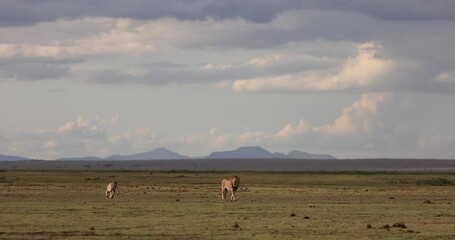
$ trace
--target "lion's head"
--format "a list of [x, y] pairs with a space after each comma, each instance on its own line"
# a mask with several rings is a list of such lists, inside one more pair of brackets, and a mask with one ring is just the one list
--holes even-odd
[[240, 182], [240, 178], [237, 176], [232, 176], [231, 179], [232, 185], [235, 189], [236, 188], [238, 187]]

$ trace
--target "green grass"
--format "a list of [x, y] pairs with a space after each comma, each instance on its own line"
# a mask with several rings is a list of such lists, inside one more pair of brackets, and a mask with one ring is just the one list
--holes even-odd
[[[95, 170], [73, 171], [4, 171], [0, 172], [0, 239], [295, 239], [455, 239], [455, 188], [449, 184], [434, 186], [433, 181], [455, 183], [455, 173], [425, 173], [313, 172], [264, 172], [168, 171], [99, 171]], [[241, 183], [236, 202], [220, 200], [219, 189], [221, 179], [235, 174], [241, 177]], [[114, 200], [107, 200], [104, 196], [106, 185], [111, 180], [117, 180], [119, 187]], [[407, 228], [381, 229], [386, 224], [391, 225], [399, 222], [405, 224]], [[367, 229], [367, 224], [373, 225], [371, 229]]]

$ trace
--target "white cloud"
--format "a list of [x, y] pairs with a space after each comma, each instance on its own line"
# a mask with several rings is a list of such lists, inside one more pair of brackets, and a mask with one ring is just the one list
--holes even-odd
[[0, 57], [9, 58], [9, 57], [13, 57], [17, 55], [17, 49], [15, 44], [0, 44]]
[[452, 70], [444, 72], [436, 76], [435, 79], [437, 82], [446, 83], [455, 83], [455, 69], [452, 69]]
[[3, 141], [6, 141], [7, 145], [8, 151], [18, 155], [27, 156], [36, 158], [51, 159], [64, 156], [73, 156], [98, 155], [104, 153], [108, 146], [107, 133], [106, 128], [110, 125], [117, 124], [118, 116], [99, 116], [91, 118], [84, 116], [78, 116], [75, 120], [69, 121], [57, 128], [53, 129], [28, 129], [14, 130], [9, 132], [3, 136]]
[[[122, 19], [94, 17], [70, 20], [62, 19], [53, 22], [41, 23], [36, 26], [10, 29], [0, 28], [0, 32], [12, 36], [20, 36], [21, 40], [12, 38], [7, 42], [0, 41], [0, 58], [21, 57], [59, 58], [84, 57], [112, 54], [143, 55], [157, 49], [184, 48], [208, 48], [229, 46], [233, 47], [246, 41], [252, 36], [261, 32], [267, 33], [272, 30], [267, 24], [257, 24], [238, 19], [218, 21], [213, 19], [190, 21], [184, 21], [171, 18], [165, 18], [147, 21], [140, 21], [128, 19]], [[51, 36], [42, 36], [39, 31], [47, 33]], [[256, 41], [249, 41], [254, 45]], [[90, 31], [88, 28], [95, 29]]]
[[231, 64], [221, 64], [209, 63], [207, 64], [206, 64], [202, 67], [206, 70], [210, 70], [208, 71], [215, 70], [219, 70], [223, 71], [231, 68], [234, 66]]
[[382, 122], [378, 121], [378, 108], [381, 104], [389, 99], [391, 95], [387, 93], [367, 93], [362, 95], [360, 100], [354, 103], [349, 107], [343, 110], [342, 115], [337, 118], [333, 124], [320, 127], [314, 127], [313, 131], [332, 135], [343, 135], [347, 136], [361, 133], [369, 135], [377, 134], [383, 124]]
[[78, 116], [75, 121], [70, 121], [66, 123], [58, 129], [59, 134], [60, 133], [65, 133], [77, 130], [81, 130], [94, 131], [94, 132], [98, 131], [108, 124], [114, 124], [118, 122], [118, 116], [112, 116], [106, 117], [98, 116], [93, 119], [89, 118], [85, 116]]
[[[259, 92], [262, 91], [326, 91], [356, 89], [366, 89], [375, 87], [380, 79], [390, 71], [393, 65], [391, 60], [384, 59], [377, 57], [377, 53], [382, 46], [370, 42], [358, 45], [357, 54], [354, 58], [346, 59], [337, 72], [332, 74], [327, 74], [327, 71], [310, 70], [294, 74], [248, 79], [235, 81], [232, 86], [233, 90], [238, 92], [247, 91]], [[257, 63], [263, 64], [280, 59], [276, 57], [271, 59], [265, 59], [261, 61], [254, 61]]]
[[[390, 135], [390, 125], [395, 125], [396, 129], [402, 128], [401, 123], [386, 120], [382, 115], [387, 112], [393, 99], [391, 94], [387, 93], [366, 93], [361, 95], [359, 100], [353, 103], [342, 111], [341, 115], [334, 119], [333, 123], [325, 125], [317, 125], [311, 124], [302, 118], [296, 124], [288, 123], [283, 126], [276, 131], [268, 131], [264, 130], [252, 131], [241, 131], [221, 132], [215, 127], [211, 128], [208, 132], [203, 132], [188, 134], [182, 137], [179, 137], [174, 140], [167, 138], [162, 138], [161, 143], [167, 146], [176, 146], [177, 149], [184, 149], [191, 144], [191, 148], [204, 149], [204, 152], [232, 149], [242, 146], [258, 145], [259, 146], [280, 148], [288, 150], [293, 150], [291, 148], [299, 149], [303, 146], [309, 149], [335, 149], [339, 148], [348, 149], [355, 149], [355, 151], [368, 150], [380, 148], [388, 141], [392, 141], [386, 137], [398, 138], [399, 136]], [[397, 134], [402, 134], [397, 130]]]
[[[67, 31], [67, 34], [55, 33], [56, 37], [60, 37], [63, 39], [56, 41], [51, 41], [43, 37], [44, 41], [38, 42], [32, 38], [41, 39], [34, 36], [28, 36], [32, 37], [29, 42], [13, 43], [0, 43], [0, 58], [22, 57], [27, 58], [68, 58], [93, 56], [109, 54], [125, 54], [132, 55], [143, 54], [154, 50], [154, 46], [149, 40], [143, 38], [144, 33], [137, 30], [130, 20], [124, 19], [90, 18], [70, 20], [60, 20], [56, 22], [41, 24], [35, 28], [44, 30], [61, 28], [62, 31]], [[65, 29], [66, 25], [74, 28], [77, 23], [79, 30], [88, 26], [93, 27], [98, 30], [98, 32], [76, 35], [75, 29]], [[20, 27], [15, 34], [20, 35]], [[25, 31], [30, 28], [26, 28]]]
[[239, 146], [258, 145], [263, 145], [265, 141], [268, 141], [273, 138], [273, 135], [272, 135], [266, 131], [246, 131], [242, 133], [241, 133], [237, 136], [237, 140], [236, 142]]
[[283, 54], [269, 54], [269, 55], [261, 57], [254, 58], [249, 61], [248, 63], [255, 66], [262, 67], [279, 62], [282, 62], [283, 60], [286, 56]]
[[304, 134], [310, 130], [310, 126], [309, 125], [304, 119], [300, 119], [299, 124], [298, 122], [297, 126], [292, 126], [294, 125], [290, 123], [284, 126], [276, 135], [278, 137], [285, 138], [283, 137], [288, 137], [296, 135], [300, 135]]
[[232, 135], [228, 133], [219, 133], [217, 128], [215, 127], [214, 127], [209, 130], [209, 145], [212, 147], [216, 148], [220, 148], [229, 144], [232, 140]]
[[151, 128], [147, 127], [139, 127], [134, 130], [128, 131], [124, 131], [123, 133], [109, 136], [107, 140], [111, 146], [115, 147], [116, 151], [119, 153], [122, 151], [126, 152], [137, 151], [147, 151], [151, 149], [158, 144], [159, 140], [158, 136]]

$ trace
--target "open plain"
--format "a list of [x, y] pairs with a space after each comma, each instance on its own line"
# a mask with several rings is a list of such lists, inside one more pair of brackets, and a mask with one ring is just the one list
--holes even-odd
[[[326, 172], [310, 171], [306, 172], [212, 171], [103, 170], [97, 169], [59, 170], [5, 170], [0, 171], [0, 239], [455, 239], [455, 172], [372, 172], [360, 171]], [[241, 178], [236, 202], [222, 201], [220, 195], [220, 180], [236, 174]], [[114, 199], [106, 199], [104, 195], [108, 181], [118, 181], [118, 189]]]

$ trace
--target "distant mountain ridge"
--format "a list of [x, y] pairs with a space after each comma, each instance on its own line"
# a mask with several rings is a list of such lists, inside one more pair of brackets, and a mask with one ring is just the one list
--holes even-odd
[[295, 150], [290, 152], [286, 155], [286, 157], [292, 159], [337, 159], [333, 156], [328, 154], [314, 154]]
[[226, 151], [214, 152], [206, 158], [213, 159], [262, 159], [260, 158], [267, 159], [337, 159], [329, 154], [313, 154], [294, 150], [287, 154], [276, 152], [277, 153], [272, 153], [261, 147], [255, 146], [248, 147], [241, 147], [235, 150]]
[[140, 153], [128, 155], [113, 155], [106, 158], [104, 159], [107, 160], [165, 160], [170, 159], [174, 160], [181, 159], [189, 159], [189, 157], [173, 152], [165, 148], [157, 148], [153, 150], [148, 152]]
[[263, 148], [255, 146], [251, 146], [249, 147], [241, 147], [235, 150], [226, 151], [214, 152], [207, 157], [207, 158], [214, 159], [219, 159], [240, 158], [256, 158], [260, 159], [261, 158], [284, 158], [287, 156], [281, 153], [272, 153], [268, 151]]
[[14, 161], [29, 160], [28, 158], [21, 157], [17, 156], [13, 156], [5, 155], [0, 154], [0, 161]]
[[[277, 152], [273, 153], [259, 146], [249, 146], [247, 147], [241, 147], [234, 150], [213, 152], [208, 156], [200, 158], [211, 159], [337, 159], [329, 154], [315, 154], [293, 150], [287, 154]], [[113, 155], [103, 158], [91, 156], [81, 157], [68, 157], [56, 159], [63, 161], [68, 160], [79, 161], [84, 160], [88, 161], [105, 160], [173, 160], [186, 159], [190, 159], [192, 158], [172, 151], [165, 148], [157, 148], [153, 150], [146, 152], [127, 155]], [[27, 158], [15, 156], [1, 155], [0, 153], [0, 161], [9, 161], [30, 160]]]
[[65, 161], [74, 161], [85, 160], [90, 161], [103, 160], [105, 159], [97, 157], [91, 156], [88, 156], [84, 157], [69, 157], [56, 159], [56, 160]]

